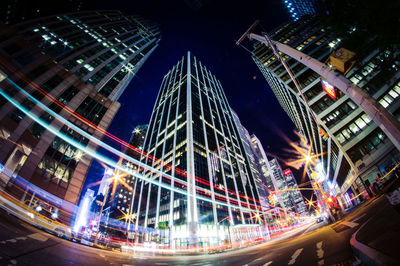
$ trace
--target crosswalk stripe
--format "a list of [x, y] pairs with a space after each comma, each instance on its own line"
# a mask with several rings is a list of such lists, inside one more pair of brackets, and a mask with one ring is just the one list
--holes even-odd
[[270, 261], [266, 263], [262, 266], [268, 266], [274, 262], [272, 261]]

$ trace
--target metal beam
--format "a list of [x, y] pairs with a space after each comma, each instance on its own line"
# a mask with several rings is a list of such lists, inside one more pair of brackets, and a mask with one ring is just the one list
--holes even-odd
[[252, 33], [247, 35], [250, 39], [254, 39], [262, 42], [268, 46], [273, 45], [279, 51], [286, 54], [301, 63], [308, 67], [326, 79], [330, 83], [339, 89], [368, 114], [371, 118], [382, 130], [388, 137], [397, 149], [400, 150], [400, 122], [387, 110], [382, 106], [370, 95], [359, 87], [354, 84], [340, 73], [332, 69], [323, 63], [287, 45], [272, 40], [268, 41], [265, 37]]

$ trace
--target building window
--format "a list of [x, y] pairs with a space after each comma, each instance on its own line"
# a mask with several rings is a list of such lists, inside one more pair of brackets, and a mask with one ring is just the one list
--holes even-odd
[[390, 106], [400, 94], [400, 82], [398, 82], [395, 86], [384, 95], [381, 98], [378, 102], [384, 107], [386, 108]]
[[93, 124], [98, 125], [101, 120], [103, 117], [107, 109], [101, 104], [93, 99], [89, 97], [87, 97], [76, 110], [76, 114], [77, 113], [93, 123]]
[[364, 128], [371, 122], [371, 119], [367, 114], [363, 114], [357, 118], [351, 123], [347, 125], [342, 129], [340, 133], [335, 136], [339, 142], [339, 143], [343, 145], [347, 142], [351, 140], [353, 138]]

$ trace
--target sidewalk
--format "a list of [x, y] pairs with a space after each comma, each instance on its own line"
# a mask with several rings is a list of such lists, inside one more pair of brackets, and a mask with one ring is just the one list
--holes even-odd
[[400, 215], [389, 203], [385, 196], [383, 196], [377, 201], [381, 201], [382, 207], [377, 209], [375, 215], [365, 222], [353, 235], [350, 242], [355, 254], [362, 261], [363, 265], [400, 265]]

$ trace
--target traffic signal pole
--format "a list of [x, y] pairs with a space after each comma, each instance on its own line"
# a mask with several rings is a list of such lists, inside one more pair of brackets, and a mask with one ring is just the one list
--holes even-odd
[[[387, 110], [382, 106], [372, 97], [366, 92], [346, 78], [345, 76], [329, 67], [325, 64], [289, 46], [270, 39], [267, 35], [263, 36], [247, 32], [245, 34], [248, 38], [260, 41], [269, 47], [271, 47], [275, 54], [278, 54], [280, 59], [279, 51], [289, 56], [308, 67], [321, 76], [327, 81], [345, 94], [356, 104], [368, 114], [371, 118], [381, 129], [388, 137], [397, 149], [400, 151], [400, 122]], [[300, 93], [302, 94], [300, 89], [298, 88]], [[289, 75], [291, 74], [288, 70]]]

